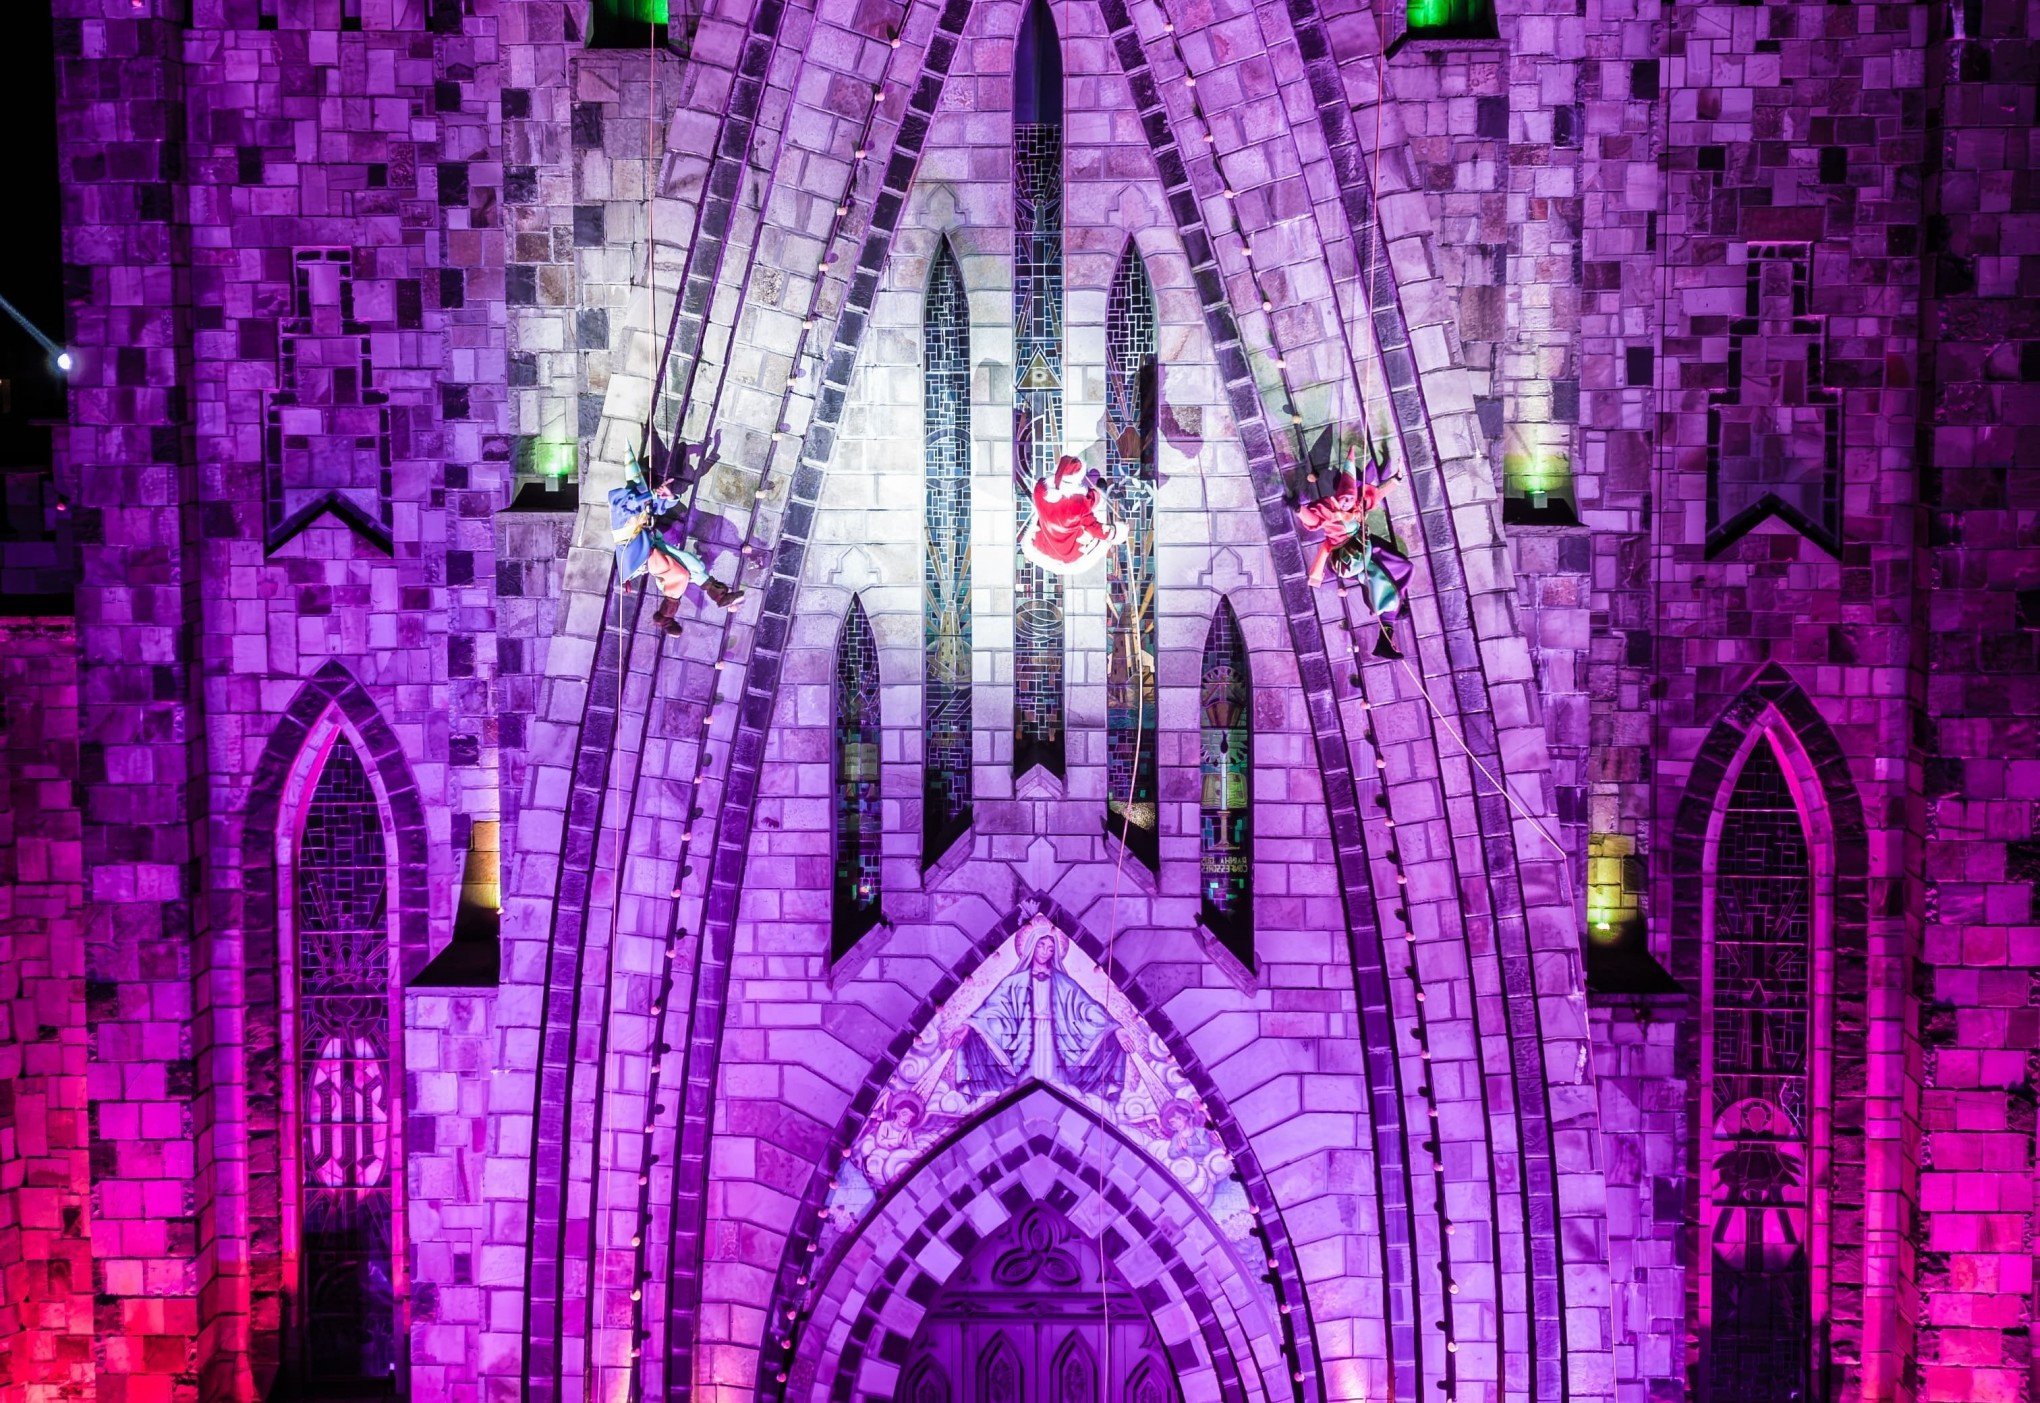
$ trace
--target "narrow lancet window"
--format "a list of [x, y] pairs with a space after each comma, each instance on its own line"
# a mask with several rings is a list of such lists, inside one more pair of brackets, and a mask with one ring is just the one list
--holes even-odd
[[1708, 1085], [1702, 1095], [1705, 1300], [1705, 1397], [1783, 1403], [1809, 1396], [1812, 1349], [1809, 1131], [1812, 1095], [1813, 885], [1809, 846], [1800, 811], [1768, 735], [1752, 749], [1729, 800], [1718, 840], [1701, 1034]]
[[1254, 967], [1251, 879], [1251, 818], [1252, 804], [1251, 729], [1252, 693], [1248, 659], [1238, 620], [1229, 604], [1221, 599], [1207, 636], [1201, 669], [1201, 798], [1200, 853], [1203, 920], [1210, 930], [1248, 968]]
[[1158, 377], [1156, 317], [1151, 285], [1138, 250], [1129, 242], [1109, 292], [1106, 323], [1107, 485], [1117, 515], [1129, 530], [1125, 547], [1108, 552], [1107, 787], [1108, 829], [1153, 870], [1159, 861], [1159, 812], [1157, 775], [1156, 628], [1154, 495]]
[[924, 304], [923, 337], [925, 480], [924, 642], [926, 647], [922, 862], [936, 862], [970, 827], [973, 796], [970, 446], [971, 400], [968, 298], [958, 262], [946, 238], [937, 249]]
[[306, 1386], [345, 1390], [388, 1388], [397, 1366], [394, 1099], [388, 867], [381, 809], [366, 772], [347, 737], [334, 739], [304, 813], [294, 861], [296, 1084], [299, 1136], [301, 1369]]
[[[1015, 504], [1023, 522], [1033, 512], [1033, 484], [1051, 476], [1063, 449], [1063, 317], [1064, 313], [1062, 60], [1055, 25], [1046, 0], [1030, 0], [1016, 40], [1014, 129], [1015, 243]], [[1024, 774], [1038, 764], [1060, 778], [1065, 768], [1063, 709], [1064, 659], [1063, 586], [1060, 578], [1034, 564], [1016, 549], [1014, 641], [1015, 729], [1014, 774]]]
[[837, 653], [835, 728], [836, 750], [836, 827], [832, 953], [842, 955], [877, 922], [882, 905], [881, 854], [882, 847], [880, 686], [875, 638], [860, 602], [853, 599], [844, 623]]

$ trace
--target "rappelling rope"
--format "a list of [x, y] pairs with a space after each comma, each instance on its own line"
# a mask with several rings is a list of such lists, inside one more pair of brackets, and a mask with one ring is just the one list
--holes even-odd
[[1398, 661], [1439, 724], [1474, 767], [1530, 826], [1554, 848], [1562, 859], [1569, 857], [1566, 849], [1546, 828], [1539, 818], [1481, 761], [1426, 689], [1422, 678], [1406, 656]]
[[[710, 685], [696, 735], [695, 771], [686, 793], [688, 813], [675, 866], [674, 889], [675, 900], [661, 963], [662, 967], [651, 1007], [654, 1055], [650, 1066], [647, 1101], [650, 1116], [659, 1116], [664, 1049], [681, 1051], [684, 1072], [687, 1048], [693, 1043], [692, 1004], [678, 1016], [681, 1030], [677, 1048], [669, 1048], [666, 1040], [669, 1021], [677, 1016], [673, 1006], [679, 940], [685, 935], [681, 925], [682, 887], [692, 871], [688, 862], [697, 838], [694, 828], [711, 762], [711, 731], [714, 721], [719, 677], [727, 659], [735, 620], [733, 610], [727, 610], [718, 626], [716, 651]], [[872, 102], [843, 195], [827, 235], [818, 276], [814, 280], [795, 353], [796, 363], [805, 353], [810, 334], [819, 323], [820, 305], [836, 242], [846, 223], [884, 99], [889, 90], [884, 74], [872, 90]], [[796, 437], [785, 428], [787, 408], [793, 394], [793, 377], [789, 377], [775, 424], [773, 441], [752, 493], [745, 527], [743, 551], [747, 553], [768, 493], [772, 448]], [[631, 1246], [637, 1250], [636, 1280], [645, 1278], [651, 1225], [649, 1175], [657, 1157], [652, 1150], [649, 1125], [638, 1177], [639, 1199]], [[639, 1368], [643, 1342], [647, 1337], [641, 1286], [632, 1290], [630, 1373], [624, 1391], [626, 1398], [636, 1392], [644, 1376]], [[775, 165], [758, 202], [759, 239], [754, 241], [742, 288], [749, 289], [750, 271], [756, 264], [764, 217], [777, 169]], [[776, 1335], [783, 1333], [782, 1345], [790, 1360], [796, 1310], [789, 1308], [786, 1322], [770, 1320], [767, 1328]], [[730, 359], [726, 350], [723, 369], [712, 396], [710, 421], [719, 402]], [[698, 473], [690, 486], [687, 523], [692, 524], [702, 473]], [[676, 417], [675, 439], [684, 428], [687, 404], [684, 399]], [[676, 1151], [684, 1136], [684, 1125], [677, 1124], [674, 1131]], [[899, 50], [902, 40], [896, 32], [888, 37], [891, 50]], [[703, 963], [697, 950], [693, 978], [698, 981]], [[721, 807], [709, 828], [711, 834], [719, 830]], [[684, 1087], [675, 1090], [683, 1113], [686, 1091]], [[742, 579], [744, 555], [739, 553], [738, 580]], [[733, 344], [737, 326], [733, 317], [729, 336]], [[799, 74], [797, 67], [792, 88], [797, 91]]]
[[[1120, 843], [1114, 861], [1114, 880], [1105, 945], [1105, 989], [1108, 999], [1116, 989], [1115, 954], [1121, 889], [1131, 825], [1133, 803], [1139, 779], [1147, 694], [1146, 653], [1142, 641], [1144, 587], [1148, 582], [1134, 566], [1138, 555], [1132, 530], [1121, 544], [1126, 553], [1126, 577], [1134, 615], [1128, 636], [1136, 722], [1126, 792], [1121, 811]], [[1115, 1396], [1111, 1386], [1112, 1335], [1111, 1310], [1106, 1259], [1101, 1232], [1099, 1246], [1099, 1274], [1104, 1346], [1098, 1397]], [[1096, 1171], [1097, 1187], [1101, 1200], [1104, 1196], [1104, 1165], [1101, 1159]], [[1116, 1125], [1116, 1101], [1106, 1101], [1106, 1121]], [[1153, 500], [1150, 494], [1148, 509], [1152, 522]], [[1110, 1154], [1109, 1141], [1103, 1148]], [[1159, 802], [1156, 821], [1159, 828]], [[1145, 468], [1145, 461], [1135, 467]]]
[[[640, 786], [633, 782], [617, 826], [613, 862], [609, 937], [603, 977], [592, 1105], [598, 1128], [602, 1124], [606, 1079], [611, 995], [631, 832], [635, 823]], [[656, 205], [660, 181], [660, 153], [656, 135], [659, 98], [656, 25], [647, 24], [646, 276], [648, 341], [657, 342]], [[615, 749], [621, 737], [628, 676], [634, 655], [644, 590], [638, 592], [639, 608], [633, 619], [627, 649], [624, 634], [624, 601], [631, 593], [630, 580], [622, 578], [619, 559], [616, 597], [617, 687], [605, 787], [622, 762]], [[584, 1331], [584, 1387], [592, 1397], [599, 1360], [593, 1342], [598, 1277], [587, 1290], [587, 1322]], [[649, 416], [637, 452], [643, 488], [655, 489], [650, 441], [653, 428]], [[603, 1178], [599, 1169], [592, 1173], [591, 1204], [600, 1205]], [[663, 635], [654, 645], [652, 672], [656, 680], [664, 644]], [[645, 736], [640, 730], [638, 765], [642, 765]], [[645, 706], [647, 728], [653, 698], [649, 690]], [[641, 1292], [642, 1282], [633, 1283], [633, 1294]], [[594, 1250], [602, 1250], [598, 1236]]]

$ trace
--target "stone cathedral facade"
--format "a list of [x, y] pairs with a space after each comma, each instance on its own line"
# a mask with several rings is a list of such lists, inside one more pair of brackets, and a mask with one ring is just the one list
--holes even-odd
[[[54, 0], [70, 396], [45, 523], [75, 601], [0, 617], [0, 1403], [400, 1397], [461, 1403], [1211, 1403], [2032, 1402], [2039, 1032], [2040, 216], [2034, 215], [2035, 7], [2024, 0], [1744, 4], [1633, 0], [615, 0]], [[1295, 518], [1358, 453], [1389, 469], [1385, 533], [1415, 567], [1387, 649], [1360, 588], [1307, 582], [1317, 540]], [[746, 596], [728, 613], [690, 593], [670, 633], [614, 571], [608, 497], [635, 456], [677, 486], [670, 530]], [[1120, 532], [1090, 569], [1061, 575], [1015, 546], [1061, 453], [1093, 470]]]

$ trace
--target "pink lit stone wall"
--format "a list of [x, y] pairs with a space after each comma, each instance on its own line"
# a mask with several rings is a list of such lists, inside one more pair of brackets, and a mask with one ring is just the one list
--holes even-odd
[[0, 971], [0, 1394], [8, 1403], [93, 1397], [93, 1272], [90, 1233], [80, 818], [76, 800], [78, 725], [76, 634], [70, 620], [29, 618], [0, 621]]
[[[1068, 73], [1068, 423], [1088, 443], [1101, 413], [1104, 289], [1131, 232], [1156, 286], [1167, 417], [1157, 512], [1162, 859], [1151, 874], [1103, 839], [1104, 577], [1068, 591], [1070, 771], [1061, 783], [1011, 777], [1011, 0], [723, 0], [690, 19], [683, 53], [588, 50], [586, 0], [57, 0], [65, 244], [77, 371], [57, 466], [81, 557], [75, 628], [6, 622], [0, 920], [0, 1399], [175, 1403], [264, 1394], [301, 1308], [287, 1228], [282, 876], [307, 745], [349, 726], [387, 806], [394, 963], [407, 986], [448, 946], [473, 825], [501, 821], [501, 983], [401, 992], [408, 1395], [470, 1403], [886, 1397], [926, 1298], [973, 1244], [1038, 1197], [1114, 1245], [1201, 1396], [1657, 1403], [1687, 1396], [1711, 1311], [1691, 1268], [1711, 1229], [1697, 1161], [1710, 824], [1756, 731], [1788, 732], [1822, 878], [1828, 1104], [1817, 1366], [1828, 1399], [2033, 1401], [2035, 1110], [2040, 1063], [2033, 456], [2037, 448], [2032, 6], [1502, 2], [1494, 41], [1405, 37], [1394, 5], [1075, 1], [1056, 10]], [[1250, 1253], [1076, 1101], [1035, 1086], [915, 1164], [850, 1237], [823, 1236], [831, 1184], [917, 1036], [992, 947], [1050, 918], [1110, 977], [1203, 1100], [1259, 1223]], [[971, 290], [978, 826], [951, 862], [921, 869], [919, 304], [938, 236]], [[1283, 491], [1302, 465], [1287, 419], [1351, 428], [1362, 403], [1400, 435], [1394, 520], [1416, 559], [1409, 672], [1354, 654], [1336, 597], [1307, 592]], [[717, 557], [750, 534], [749, 603], [664, 640], [610, 586], [604, 494], [647, 415], [722, 442], [695, 524]], [[1256, 953], [1247, 970], [1196, 925], [1196, 669], [1217, 600], [1238, 611], [1254, 670]], [[885, 923], [841, 959], [829, 952], [834, 647], [853, 594], [871, 617], [882, 680]], [[1587, 990], [1590, 852], [1635, 854], [1619, 899], [1686, 997]], [[1578, 524], [1501, 524], [1512, 460], [1564, 458]], [[539, 445], [572, 451], [581, 493], [519, 493]], [[1768, 485], [1792, 511], [1726, 530]], [[1710, 420], [1756, 446], [1710, 452]]]
[[501, 1285], [506, 1265], [491, 1247], [501, 1230], [485, 1200], [493, 1160], [488, 1112], [492, 1078], [491, 994], [482, 990], [425, 989], [405, 997], [406, 1150], [405, 1187], [411, 1208], [409, 1227], [413, 1276], [410, 1387], [414, 1397], [474, 1403], [484, 1395], [474, 1367], [484, 1356], [490, 1331], [490, 1285]]

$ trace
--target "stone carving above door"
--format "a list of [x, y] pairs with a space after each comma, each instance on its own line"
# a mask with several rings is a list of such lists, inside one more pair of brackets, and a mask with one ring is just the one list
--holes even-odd
[[1202, 1100], [1166, 1045], [1093, 959], [1044, 916], [1037, 916], [999, 946], [961, 983], [920, 1032], [887, 1083], [841, 1165], [828, 1199], [823, 1249], [862, 1220], [875, 1201], [992, 1104], [1035, 1083], [1051, 1086], [1078, 1101], [1152, 1158], [1233, 1242], [1245, 1242], [1251, 1232], [1252, 1214]]

